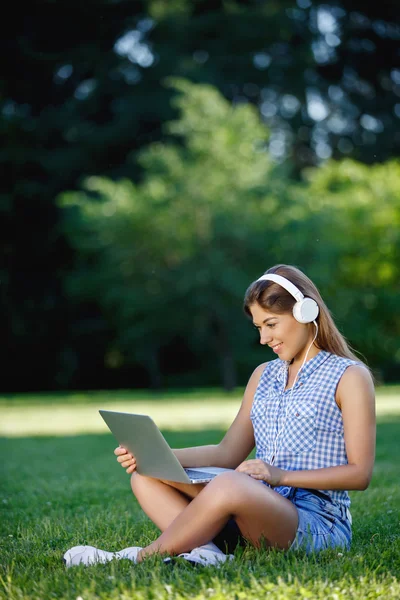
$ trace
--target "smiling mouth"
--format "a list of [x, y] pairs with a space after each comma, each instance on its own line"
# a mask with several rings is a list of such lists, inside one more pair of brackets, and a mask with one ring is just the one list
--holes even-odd
[[283, 343], [278, 343], [280, 344], [277, 344], [273, 346], [270, 347], [275, 351], [275, 352], [279, 350], [281, 347]]

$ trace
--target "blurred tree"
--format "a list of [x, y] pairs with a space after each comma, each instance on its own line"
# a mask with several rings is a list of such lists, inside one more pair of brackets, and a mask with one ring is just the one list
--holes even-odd
[[184, 355], [188, 348], [196, 360], [185, 380], [191, 383], [202, 378], [214, 383], [218, 363], [221, 382], [227, 390], [235, 387], [237, 367], [243, 373], [266, 357], [254, 349], [255, 340], [241, 310], [243, 294], [249, 282], [277, 261], [298, 264], [316, 281], [347, 337], [366, 357], [381, 378], [398, 368], [400, 325], [396, 305], [399, 293], [400, 164], [394, 162], [369, 168], [353, 161], [330, 162], [309, 172], [307, 184], [290, 182], [287, 172], [272, 162], [266, 150], [266, 131], [251, 105], [232, 106], [213, 88], [174, 79], [171, 84], [180, 92], [175, 101], [181, 116], [167, 128], [181, 142], [155, 143], [139, 155], [144, 177], [140, 185], [91, 177], [85, 183], [86, 192], [63, 193], [59, 201], [66, 211], [66, 232], [80, 259], [77, 271], [70, 277], [70, 291], [80, 300], [98, 300], [116, 336], [112, 344], [127, 363], [143, 363], [155, 388], [162, 384], [162, 356], [176, 338], [183, 341], [181, 356], [176, 351], [169, 367], [183, 383], [187, 366]]
[[[174, 338], [181, 338], [197, 358], [196, 369], [215, 374], [215, 365], [219, 364], [220, 380], [227, 390], [236, 386], [236, 364], [249, 340], [249, 330], [241, 310], [244, 289], [249, 282], [248, 271], [258, 267], [248, 262], [253, 259], [258, 263], [273, 260], [274, 252], [265, 246], [265, 237], [278, 209], [278, 203], [271, 192], [282, 187], [266, 150], [267, 134], [254, 109], [248, 105], [232, 107], [214, 88], [192, 84], [182, 80], [173, 80], [173, 85], [181, 92], [176, 101], [182, 118], [169, 124], [169, 132], [179, 139], [181, 143], [154, 144], [140, 154], [140, 162], [145, 174], [142, 182], [138, 187], [127, 181], [118, 183], [91, 177], [85, 183], [86, 193], [64, 193], [59, 200], [64, 207], [69, 207], [66, 234], [81, 258], [79, 272], [71, 277], [71, 291], [81, 299], [98, 299], [118, 335], [115, 341], [128, 361], [145, 363], [154, 387], [161, 383], [160, 353]], [[178, 365], [171, 366], [182, 376], [184, 370]]]
[[[398, 155], [400, 142], [397, 123], [400, 117], [399, 95], [400, 75], [400, 57], [398, 51], [400, 37], [397, 4], [394, 0], [378, 4], [365, 3], [360, 0], [319, 2], [308, 0], [273, 2], [252, 1], [211, 3], [207, 1], [160, 3], [155, 0], [148, 3], [148, 12], [153, 22], [145, 38], [154, 60], [150, 71], [158, 70], [161, 77], [165, 72], [181, 75], [195, 81], [207, 81], [213, 84], [231, 101], [255, 103], [271, 132], [269, 147], [272, 157], [279, 161], [290, 158], [297, 174], [302, 167], [318, 163], [332, 156], [336, 158], [350, 155], [360, 161], [374, 163]], [[129, 62], [135, 55], [135, 43], [124, 53]]]
[[339, 163], [333, 161], [309, 173], [310, 184], [307, 188], [310, 200], [310, 211], [319, 213], [322, 217], [320, 228], [321, 239], [319, 256], [323, 261], [309, 265], [309, 269], [319, 280], [335, 308], [334, 312], [340, 323], [345, 324], [346, 334], [354, 345], [367, 357], [370, 364], [375, 367], [380, 379], [400, 379], [400, 320], [397, 308], [400, 291], [400, 161], [392, 161], [371, 168], [350, 160], [345, 160]]

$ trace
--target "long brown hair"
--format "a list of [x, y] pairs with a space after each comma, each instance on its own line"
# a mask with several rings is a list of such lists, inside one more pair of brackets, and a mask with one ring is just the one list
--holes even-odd
[[[275, 274], [283, 276], [291, 282], [307, 297], [314, 299], [319, 307], [319, 314], [316, 320], [318, 327], [318, 333], [315, 343], [318, 348], [342, 357], [348, 358], [363, 363], [355, 354], [343, 335], [339, 331], [315, 284], [298, 268], [290, 265], [281, 264], [270, 268], [264, 274]], [[244, 301], [244, 309], [247, 315], [251, 317], [250, 306], [256, 303], [264, 309], [276, 314], [291, 313], [296, 300], [286, 289], [274, 282], [263, 280], [253, 282], [246, 291]]]

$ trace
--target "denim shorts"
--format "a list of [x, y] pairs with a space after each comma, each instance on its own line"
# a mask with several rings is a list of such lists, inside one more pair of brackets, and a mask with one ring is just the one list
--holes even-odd
[[332, 501], [327, 494], [319, 491], [299, 488], [288, 488], [289, 492], [286, 497], [297, 507], [299, 521], [296, 536], [289, 550], [303, 550], [307, 553], [316, 552], [330, 548], [350, 549], [352, 536], [351, 521], [351, 514], [347, 507]]

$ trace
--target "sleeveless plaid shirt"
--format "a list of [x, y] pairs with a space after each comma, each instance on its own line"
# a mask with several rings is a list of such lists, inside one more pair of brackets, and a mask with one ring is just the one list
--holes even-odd
[[[288, 373], [289, 363], [280, 359], [273, 360], [267, 364], [262, 374], [256, 391], [251, 411], [251, 418], [254, 430], [257, 458], [282, 469], [291, 471], [316, 469], [347, 464], [342, 415], [335, 401], [335, 393], [340, 379], [348, 366], [360, 363], [321, 350], [315, 357], [306, 362], [300, 372], [294, 388], [285, 391]], [[323, 490], [332, 500], [348, 507], [350, 503], [348, 492], [343, 490]], [[290, 493], [291, 487], [280, 486], [273, 489], [285, 496]]]

